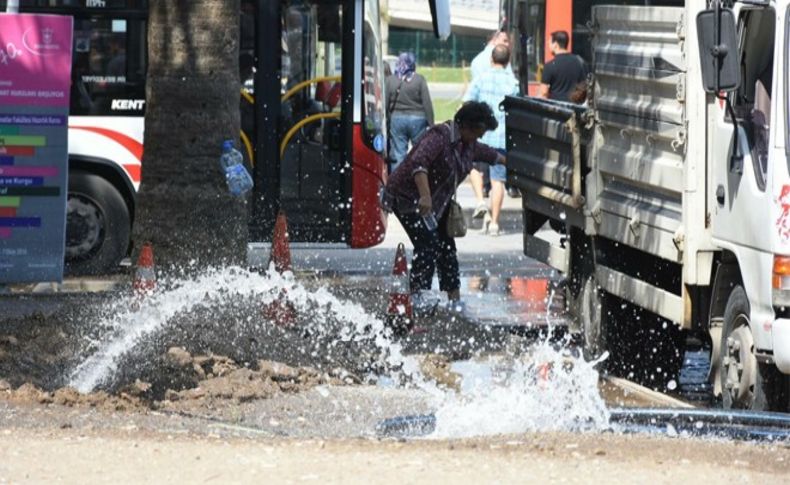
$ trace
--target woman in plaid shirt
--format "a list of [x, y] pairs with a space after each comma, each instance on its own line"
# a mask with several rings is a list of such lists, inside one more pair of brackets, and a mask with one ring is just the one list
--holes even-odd
[[[425, 292], [430, 290], [434, 272], [438, 270], [440, 289], [447, 292], [450, 311], [464, 312], [465, 306], [460, 299], [460, 280], [455, 240], [446, 234], [447, 207], [459, 183], [463, 181], [472, 169], [473, 161], [483, 161], [490, 164], [505, 164], [505, 157], [492, 148], [477, 141], [487, 131], [496, 129], [498, 124], [489, 106], [480, 102], [467, 102], [457, 112], [453, 121], [436, 125], [426, 132], [401, 165], [392, 173], [382, 194], [382, 205], [385, 210], [394, 212], [405, 229], [414, 246], [414, 254], [410, 276], [410, 288], [415, 312], [425, 314], [434, 311], [439, 301], [431, 301]], [[422, 218], [432, 213], [438, 222], [438, 228], [430, 231]]]

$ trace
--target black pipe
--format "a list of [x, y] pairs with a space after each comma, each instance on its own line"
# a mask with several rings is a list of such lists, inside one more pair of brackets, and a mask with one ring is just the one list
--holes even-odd
[[[610, 431], [623, 433], [687, 435], [697, 437], [715, 437], [741, 441], [780, 442], [790, 442], [790, 415], [763, 412], [692, 409], [623, 408], [610, 410]], [[413, 438], [429, 435], [436, 430], [436, 418], [434, 414], [397, 417], [381, 421], [375, 428], [379, 436], [402, 438]], [[585, 426], [580, 422], [580, 429]]]

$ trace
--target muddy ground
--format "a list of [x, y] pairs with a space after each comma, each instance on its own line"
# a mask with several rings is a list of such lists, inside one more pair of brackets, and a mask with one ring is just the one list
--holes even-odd
[[780, 445], [751, 445], [639, 436], [545, 433], [448, 441], [430, 440], [404, 441], [370, 438], [282, 438], [239, 427], [178, 416], [120, 413], [91, 415], [52, 405], [11, 408], [0, 402], [0, 481], [11, 483], [235, 483], [578, 483], [694, 483], [710, 478], [727, 483], [786, 483], [790, 473], [790, 449]]

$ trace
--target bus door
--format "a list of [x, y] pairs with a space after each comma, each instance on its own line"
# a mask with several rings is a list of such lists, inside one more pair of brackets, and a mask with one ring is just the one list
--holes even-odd
[[[383, 153], [385, 147], [383, 106], [384, 100], [377, 0], [285, 0], [278, 2], [255, 0], [243, 2], [243, 12], [255, 16], [256, 35], [246, 37], [255, 39], [252, 93], [254, 97], [253, 123], [242, 120], [243, 127], [254, 130], [255, 161], [254, 170], [255, 186], [250, 229], [251, 245], [270, 243], [277, 214], [281, 211], [287, 216], [290, 243], [328, 244], [349, 247], [367, 247], [382, 241], [384, 232], [384, 217], [378, 203], [378, 193], [386, 175]], [[242, 61], [245, 55], [245, 21], [242, 17]]]

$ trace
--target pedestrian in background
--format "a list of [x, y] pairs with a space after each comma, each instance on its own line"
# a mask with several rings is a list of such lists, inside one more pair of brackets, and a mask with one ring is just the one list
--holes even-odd
[[[491, 67], [491, 55], [493, 50], [496, 45], [504, 45], [509, 47], [509, 37], [505, 31], [496, 31], [490, 35], [487, 43], [483, 50], [474, 57], [470, 64], [471, 78], [472, 81], [482, 73]], [[507, 69], [512, 71], [510, 65], [508, 65]]]
[[[486, 103], [491, 109], [497, 121], [498, 125], [496, 129], [486, 132], [481, 139], [481, 142], [495, 149], [504, 155], [506, 147], [505, 120], [505, 113], [500, 108], [500, 104], [506, 96], [519, 94], [518, 82], [511, 70], [507, 69], [510, 59], [510, 49], [505, 45], [501, 44], [494, 47], [492, 51], [491, 68], [485, 71], [473, 80], [464, 98], [465, 101], [476, 101]], [[500, 232], [499, 219], [504, 199], [506, 176], [506, 167], [502, 165], [492, 165], [488, 167], [492, 187], [490, 194], [491, 204], [490, 217], [484, 218], [483, 232], [493, 236], [498, 236]]]
[[[505, 157], [492, 148], [477, 141], [484, 133], [497, 128], [497, 122], [489, 106], [485, 103], [467, 102], [456, 113], [453, 121], [439, 124], [428, 130], [403, 162], [390, 176], [382, 195], [382, 208], [394, 213], [406, 231], [414, 247], [414, 254], [409, 278], [412, 303], [416, 313], [425, 315], [435, 309], [439, 300], [432, 300], [427, 293], [431, 288], [434, 271], [438, 271], [440, 290], [447, 292], [449, 310], [462, 313], [466, 307], [460, 298], [460, 279], [455, 240], [447, 232], [448, 207], [459, 183], [465, 179], [471, 169], [473, 160], [481, 160], [489, 164], [505, 164]], [[423, 218], [432, 214], [439, 223], [431, 229]]]
[[414, 54], [405, 52], [400, 54], [393, 75], [386, 79], [386, 90], [388, 107], [390, 140], [389, 149], [389, 158], [391, 162], [391, 171], [395, 170], [405, 158], [409, 148], [409, 143], [414, 145], [429, 126], [434, 124], [434, 111], [426, 79], [416, 72], [416, 63]]
[[[470, 181], [477, 203], [476, 207], [471, 216], [475, 219], [485, 218], [488, 214], [485, 199], [489, 194], [491, 186], [489, 175], [488, 165], [482, 162], [476, 161], [469, 175]], [[502, 31], [495, 31], [490, 35], [488, 43], [485, 47], [472, 61], [470, 67], [472, 83], [484, 72], [491, 68], [491, 57], [493, 49], [497, 45], [502, 45], [509, 46], [509, 38], [506, 32]], [[512, 72], [512, 70], [508, 64], [507, 69]]]
[[547, 63], [543, 70], [539, 94], [540, 97], [568, 102], [583, 103], [586, 97], [586, 91], [587, 69], [583, 59], [579, 56], [568, 52], [569, 38], [568, 32], [562, 31], [556, 31], [551, 34], [550, 49], [554, 55], [554, 59]]

